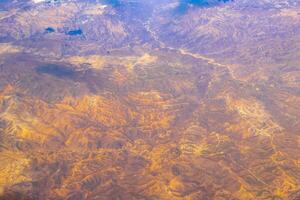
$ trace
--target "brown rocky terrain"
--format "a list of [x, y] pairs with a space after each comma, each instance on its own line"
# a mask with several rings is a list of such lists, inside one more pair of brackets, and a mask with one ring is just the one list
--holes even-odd
[[153, 199], [219, 200], [298, 200], [300, 196], [300, 128], [300, 4], [293, 0], [276, 0], [252, 1], [248, 0], [224, 1], [183, 1], [184, 7], [176, 1], [86, 1], [0, 1], [0, 200], [82, 200]]

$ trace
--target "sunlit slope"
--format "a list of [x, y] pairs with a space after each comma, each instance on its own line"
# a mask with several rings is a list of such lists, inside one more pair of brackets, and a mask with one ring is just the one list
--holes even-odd
[[[88, 90], [90, 82], [79, 82], [73, 77], [60, 77], [50, 71], [38, 74], [35, 67], [28, 69], [26, 78], [38, 75], [54, 87], [63, 83], [67, 86], [59, 96], [65, 96], [47, 101], [46, 95], [35, 90], [22, 91], [13, 82], [2, 89], [1, 96], [2, 150], [4, 167], [1, 172], [5, 178], [1, 185], [7, 198], [16, 198], [14, 191], [26, 196], [36, 196], [57, 199], [61, 198], [110, 199], [120, 198], [135, 199], [150, 197], [161, 199], [196, 199], [208, 197], [214, 199], [224, 199], [237, 198], [244, 199], [269, 198], [276, 196], [286, 199], [291, 198], [291, 194], [297, 191], [299, 180], [299, 147], [297, 136], [290, 134], [281, 126], [267, 109], [253, 93], [257, 95], [261, 92], [246, 85], [237, 85], [226, 69], [217, 67], [200, 60], [196, 64], [191, 56], [169, 53], [168, 57], [174, 57], [172, 62], [165, 63], [166, 56], [162, 56], [160, 51], [123, 58], [118, 67], [112, 69], [108, 79], [103, 84], [112, 86], [107, 88], [100, 87], [96, 90]], [[105, 73], [107, 56], [102, 56], [102, 67], [96, 69], [98, 73]], [[86, 61], [97, 62], [99, 57], [88, 57]], [[78, 93], [71, 96], [73, 88], [77, 85]], [[75, 65], [81, 59], [71, 59]], [[40, 85], [42, 91], [49, 87]]]

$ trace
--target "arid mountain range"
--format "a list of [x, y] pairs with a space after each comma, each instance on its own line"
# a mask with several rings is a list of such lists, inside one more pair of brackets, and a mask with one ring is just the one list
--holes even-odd
[[258, 200], [300, 200], [300, 2], [296, 0], [141, 0], [134, 1], [123, 0], [0, 0], [0, 200]]

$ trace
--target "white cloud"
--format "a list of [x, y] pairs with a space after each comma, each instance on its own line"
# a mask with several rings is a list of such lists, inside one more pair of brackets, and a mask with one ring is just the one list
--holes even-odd
[[38, 3], [45, 2], [47, 0], [33, 0], [34, 3]]

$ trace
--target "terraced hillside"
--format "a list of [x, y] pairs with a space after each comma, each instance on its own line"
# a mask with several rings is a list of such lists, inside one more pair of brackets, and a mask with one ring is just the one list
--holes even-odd
[[0, 200], [122, 200], [178, 200], [298, 200], [300, 196], [300, 10], [300, 3], [295, 0], [178, 1], [174, 0], [126, 1], [96, 0], [0, 1]]

